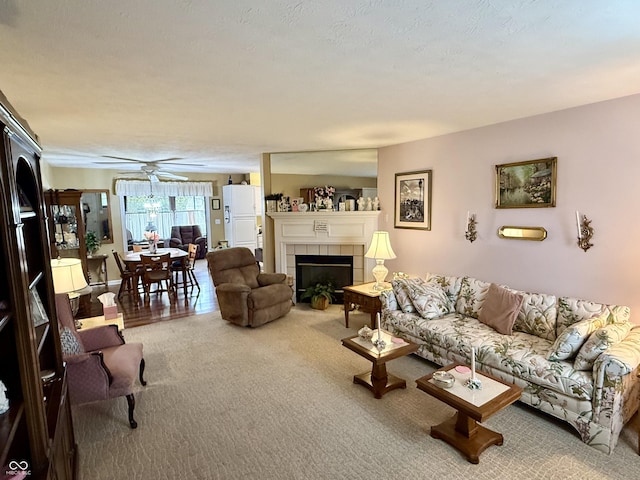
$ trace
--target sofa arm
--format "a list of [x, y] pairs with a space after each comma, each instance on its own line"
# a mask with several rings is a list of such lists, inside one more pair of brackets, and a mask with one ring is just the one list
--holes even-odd
[[380, 293], [381, 310], [400, 310], [393, 290], [382, 290]]
[[170, 238], [169, 243], [170, 247], [172, 248], [176, 248], [182, 245], [182, 240], [178, 238]]
[[124, 344], [125, 340], [119, 331], [117, 325], [106, 325], [98, 327], [84, 330], [80, 330], [77, 332], [86, 351], [93, 351]]
[[242, 284], [224, 283], [217, 286], [215, 290], [222, 318], [242, 326], [247, 326], [249, 313], [248, 298], [252, 290], [249, 286]]
[[280, 283], [285, 283], [287, 275], [283, 273], [260, 273], [257, 277], [258, 282], [260, 286], [265, 286]]
[[593, 420], [602, 425], [611, 425], [615, 428], [621, 428], [638, 406], [639, 399], [637, 393], [638, 386], [637, 369], [640, 364], [640, 327], [634, 327], [622, 342], [611, 346], [595, 360], [593, 372], [594, 385], [593, 404]]

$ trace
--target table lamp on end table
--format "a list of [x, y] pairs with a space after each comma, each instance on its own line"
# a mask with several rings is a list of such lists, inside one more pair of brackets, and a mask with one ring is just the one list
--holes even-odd
[[79, 299], [80, 295], [78, 292], [88, 287], [80, 259], [70, 258], [58, 258], [51, 260], [52, 275], [55, 293], [66, 293], [69, 295], [73, 316], [77, 314], [79, 306]]
[[397, 258], [390, 244], [389, 233], [385, 231], [375, 231], [369, 248], [365, 254], [365, 257], [376, 259], [376, 266], [372, 269], [372, 273], [377, 283], [373, 286], [374, 290], [379, 291], [384, 289], [383, 283], [388, 273], [388, 269], [384, 265], [384, 260]]

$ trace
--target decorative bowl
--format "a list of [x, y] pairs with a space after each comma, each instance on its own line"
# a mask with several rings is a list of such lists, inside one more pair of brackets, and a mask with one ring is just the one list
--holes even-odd
[[363, 339], [369, 341], [371, 340], [373, 334], [373, 330], [367, 326], [362, 327], [358, 332], [358, 335]]
[[432, 376], [433, 382], [438, 386], [444, 388], [449, 388], [453, 386], [455, 382], [455, 379], [453, 375], [447, 372], [436, 371]]

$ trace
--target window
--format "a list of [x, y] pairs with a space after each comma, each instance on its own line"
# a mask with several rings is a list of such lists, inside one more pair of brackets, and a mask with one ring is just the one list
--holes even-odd
[[207, 235], [206, 209], [206, 197], [198, 196], [170, 196], [166, 197], [146, 196], [124, 196], [125, 208], [125, 222], [126, 228], [130, 233], [133, 241], [144, 241], [144, 231], [156, 230], [162, 240], [170, 238], [171, 226], [182, 225], [198, 225], [205, 236]]

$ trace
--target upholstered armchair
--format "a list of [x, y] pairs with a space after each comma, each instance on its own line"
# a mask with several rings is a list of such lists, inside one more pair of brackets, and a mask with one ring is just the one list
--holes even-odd
[[133, 385], [137, 375], [141, 384], [146, 385], [143, 375], [145, 364], [143, 356], [143, 347], [141, 343], [126, 343], [115, 324], [77, 331], [75, 326], [70, 304], [67, 294], [56, 294], [55, 297], [63, 358], [67, 366], [67, 375], [69, 386], [69, 398], [72, 404], [81, 404], [125, 396], [128, 404], [128, 418], [131, 429], [138, 426], [133, 416], [135, 405]]
[[286, 275], [281, 273], [260, 273], [256, 260], [250, 249], [243, 247], [236, 247], [209, 252], [206, 256], [209, 270], [216, 289], [216, 294], [223, 319], [241, 326], [247, 326], [256, 327], [281, 317], [290, 311], [292, 304], [292, 291], [286, 282]]
[[188, 226], [173, 226], [171, 230], [170, 247], [175, 248], [179, 248], [185, 251], [188, 251], [188, 247], [190, 243], [198, 245], [197, 259], [205, 258], [207, 252], [206, 237], [203, 237], [199, 225], [190, 225]]

